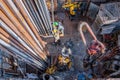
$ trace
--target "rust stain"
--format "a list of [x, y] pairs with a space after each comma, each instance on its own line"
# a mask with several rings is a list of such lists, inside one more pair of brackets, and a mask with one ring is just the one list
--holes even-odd
[[[45, 43], [41, 38], [39, 35], [39, 34], [33, 23], [30, 20], [30, 19], [23, 6], [20, 5], [22, 5], [19, 0], [14, 0], [14, 2], [17, 6], [16, 7], [18, 10], [18, 12], [15, 11], [13, 7], [12, 9], [12, 7], [8, 0], [4, 1], [6, 0], [0, 0], [0, 10], [1, 8], [0, 14], [0, 18], [7, 26], [8, 27], [21, 39], [26, 43], [27, 43], [27, 46], [28, 44], [31, 49], [32, 47], [32, 49], [35, 53], [39, 55], [40, 56], [36, 56], [36, 57], [40, 58], [39, 57], [45, 60], [46, 59], [46, 55], [49, 55], [46, 49], [45, 48]], [[4, 29], [3, 30], [4, 26], [2, 24], [3, 28], [0, 25], [0, 38], [12, 46], [16, 47], [18, 50], [23, 51], [26, 53], [31, 54], [29, 55], [35, 56], [30, 50], [29, 50], [22, 44], [16, 39], [8, 32]], [[34, 39], [32, 35], [31, 35], [26, 27], [27, 24], [31, 30], [38, 41], [43, 48], [43, 51]]]

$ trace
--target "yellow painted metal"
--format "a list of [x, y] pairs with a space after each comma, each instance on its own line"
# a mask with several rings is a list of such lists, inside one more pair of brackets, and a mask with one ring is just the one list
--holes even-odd
[[75, 15], [76, 14], [75, 9], [75, 8], [79, 8], [81, 3], [79, 2], [72, 2], [69, 0], [69, 1], [65, 3], [62, 7], [63, 8], [69, 8], [70, 14], [71, 15]]
[[67, 64], [71, 61], [69, 57], [64, 57], [61, 55], [59, 55], [58, 58], [58, 63], [61, 64]]
[[57, 69], [58, 68], [54, 65], [52, 65], [46, 69], [46, 73], [49, 74], [53, 74]]
[[68, 68], [70, 69], [72, 65], [72, 64], [71, 60], [68, 64]]

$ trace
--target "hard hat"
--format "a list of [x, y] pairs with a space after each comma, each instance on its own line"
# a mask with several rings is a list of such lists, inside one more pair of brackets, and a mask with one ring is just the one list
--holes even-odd
[[53, 22], [54, 27], [55, 26], [58, 26], [60, 24], [57, 22]]

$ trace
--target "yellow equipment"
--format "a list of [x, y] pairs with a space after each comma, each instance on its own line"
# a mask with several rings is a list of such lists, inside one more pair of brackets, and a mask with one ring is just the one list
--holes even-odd
[[68, 8], [70, 12], [70, 15], [74, 16], [75, 15], [76, 15], [75, 9], [77, 8], [81, 8], [80, 7], [81, 2], [73, 2], [70, 0], [69, 0], [61, 7], [64, 8]]
[[72, 63], [70, 57], [65, 57], [61, 55], [59, 55], [58, 58], [58, 64], [63, 65], [67, 65], [68, 69], [70, 69], [72, 65]]
[[46, 73], [49, 74], [53, 74], [57, 69], [58, 68], [54, 65], [52, 65], [46, 69]]
[[60, 37], [64, 36], [64, 28], [61, 24], [63, 23], [60, 22], [54, 22], [53, 24], [53, 28], [52, 32], [54, 37]]
[[47, 68], [46, 71], [47, 74], [52, 74], [56, 71], [58, 71], [56, 70], [60, 67], [59, 66], [61, 67], [66, 65], [68, 69], [70, 69], [72, 65], [72, 61], [71, 61], [70, 57], [65, 57], [61, 55], [59, 55], [57, 59], [58, 61], [58, 63], [56, 64], [54, 64]]
[[70, 58], [68, 57], [64, 57], [61, 55], [59, 55], [58, 58], [58, 63], [62, 64], [66, 64], [70, 62]]

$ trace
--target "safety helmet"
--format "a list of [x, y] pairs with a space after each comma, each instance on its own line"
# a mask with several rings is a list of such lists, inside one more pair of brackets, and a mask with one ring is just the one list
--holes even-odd
[[57, 22], [53, 22], [54, 27], [55, 26], [58, 26], [60, 24]]

